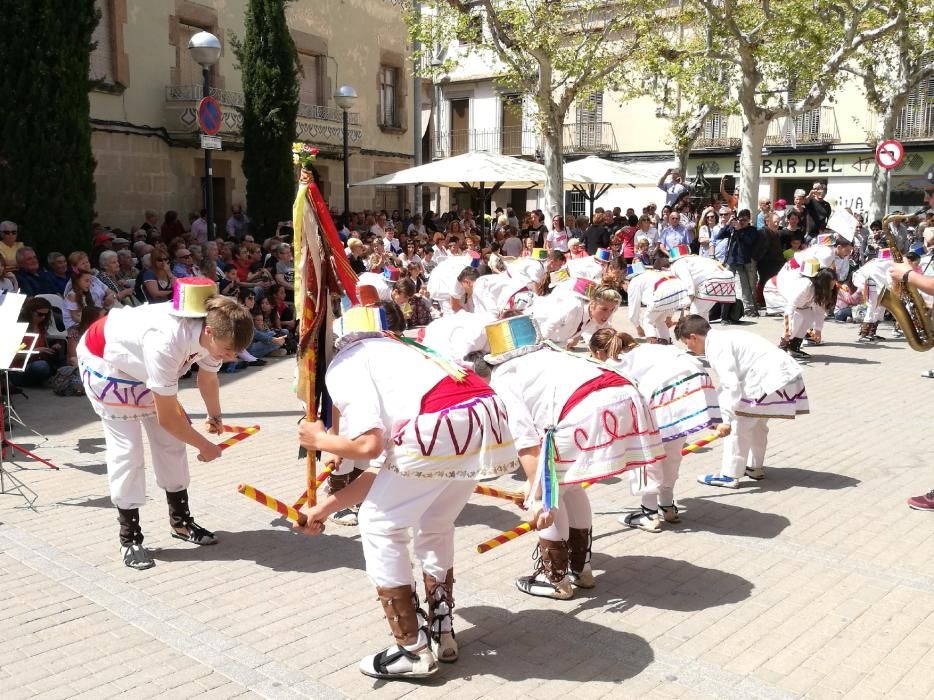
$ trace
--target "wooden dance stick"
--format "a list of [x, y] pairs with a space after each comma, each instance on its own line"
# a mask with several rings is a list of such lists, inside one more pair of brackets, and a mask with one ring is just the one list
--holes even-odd
[[695, 442], [687, 444], [681, 451], [682, 456], [687, 455], [698, 450], [716, 440], [720, 437], [716, 432]]
[[297, 523], [301, 526], [305, 526], [307, 522], [307, 516], [279, 500], [274, 498], [251, 486], [244, 484], [239, 484], [237, 488], [238, 492], [275, 511], [290, 520]]
[[[478, 553], [484, 553], [531, 531], [532, 527], [529, 522], [524, 522], [519, 525], [496, 536], [478, 545], [476, 549]], [[582, 482], [581, 487], [585, 489], [593, 485], [594, 482]]]
[[524, 496], [521, 492], [509, 491], [479, 484], [474, 488], [474, 493], [512, 501], [517, 504], [521, 505], [524, 501]]
[[222, 442], [217, 444], [217, 445], [222, 451], [232, 446], [256, 433], [260, 430], [260, 426], [254, 425], [245, 428], [241, 431]]
[[240, 433], [248, 431], [252, 426], [234, 426], [225, 424], [222, 426], [223, 432]]
[[[334, 467], [326, 466], [318, 475], [314, 488], [316, 492], [332, 472]], [[307, 491], [302, 493], [298, 500], [294, 503], [292, 507], [297, 510], [301, 509], [305, 504], [307, 500]]]

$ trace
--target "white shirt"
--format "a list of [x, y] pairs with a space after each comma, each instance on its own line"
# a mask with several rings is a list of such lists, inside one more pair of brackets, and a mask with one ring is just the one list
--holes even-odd
[[537, 324], [544, 339], [550, 340], [560, 346], [566, 346], [571, 339], [579, 336], [586, 342], [595, 331], [608, 326], [608, 324], [598, 324], [590, 317], [587, 303], [573, 294], [559, 294], [553, 293], [545, 297], [538, 298], [527, 312]]
[[211, 355], [199, 342], [204, 323], [204, 318], [183, 318], [170, 315], [171, 303], [162, 303], [130, 307], [116, 307], [109, 313], [104, 328], [105, 343], [104, 360], [136, 380], [145, 382], [147, 388], [159, 395], [172, 396], [178, 393], [178, 379], [197, 361], [200, 371], [217, 372], [222, 362]]
[[554, 230], [549, 232], [546, 239], [549, 244], [551, 249], [566, 252], [569, 250], [568, 244], [569, 238], [568, 229], [566, 228], [560, 231]]
[[671, 206], [685, 193], [688, 191], [686, 186], [682, 183], [669, 182], [661, 184], [660, 189], [666, 192], [666, 205]]
[[656, 270], [647, 270], [630, 280], [627, 291], [628, 297], [628, 317], [634, 325], [639, 326], [641, 317], [642, 305], [649, 307], [653, 306], [655, 299], [655, 285], [664, 278], [670, 276], [669, 273]]
[[670, 267], [670, 271], [675, 274], [692, 296], [696, 295], [698, 288], [708, 279], [721, 277], [732, 278], [733, 274], [725, 269], [714, 259], [691, 255], [672, 260]]
[[711, 368], [718, 376], [720, 385], [719, 399], [723, 422], [729, 422], [735, 418], [735, 412], [742, 397], [759, 398], [775, 391], [801, 376], [801, 369], [797, 362], [770, 341], [750, 332], [738, 330], [712, 330], [707, 334], [705, 355]]
[[469, 353], [477, 351], [489, 352], [489, 344], [485, 329], [487, 325], [496, 322], [496, 314], [481, 312], [472, 313], [464, 309], [457, 312], [446, 315], [434, 320], [426, 326], [422, 344], [434, 350], [446, 358], [456, 361], [462, 360]]
[[202, 244], [206, 243], [208, 240], [208, 229], [206, 220], [200, 217], [191, 223], [191, 232], [198, 242]]
[[[410, 420], [419, 415], [421, 402], [426, 393], [448, 375], [440, 366], [420, 353], [398, 341], [387, 338], [370, 338], [352, 344], [338, 352], [326, 371], [325, 382], [334, 404], [341, 413], [341, 434], [354, 439], [376, 428], [384, 430], [384, 451], [391, 437], [393, 428], [400, 420]], [[386, 372], [387, 367], [393, 368], [393, 372]]]
[[658, 231], [654, 226], [650, 226], [648, 230], [644, 231], [637, 229], [634, 240], [637, 242], [641, 239], [646, 239], [649, 243], [649, 251], [653, 250], [657, 244], [658, 240]]
[[639, 391], [647, 402], [651, 401], [654, 393], [670, 384], [677, 377], [705, 371], [701, 362], [695, 357], [675, 346], [667, 345], [642, 344], [628, 352], [620, 354], [618, 360], [607, 359], [606, 364], [636, 383]]
[[578, 358], [546, 347], [510, 360], [493, 368], [490, 385], [506, 406], [510, 428], [518, 450], [540, 446], [546, 429], [557, 424], [562, 410], [568, 400], [579, 387], [597, 377], [604, 371], [598, 364], [590, 362], [583, 357]]
[[381, 301], [391, 301], [391, 289], [389, 283], [385, 277], [381, 274], [370, 272], [360, 273], [358, 279], [357, 286], [369, 285], [375, 288]]

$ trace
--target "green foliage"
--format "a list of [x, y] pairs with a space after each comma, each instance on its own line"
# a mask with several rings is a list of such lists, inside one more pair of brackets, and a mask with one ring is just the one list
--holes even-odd
[[95, 197], [88, 91], [91, 85], [88, 77], [92, 35], [100, 17], [93, 0], [0, 0], [0, 15], [3, 19], [4, 37], [0, 50], [0, 93], [4, 102], [0, 114], [0, 218], [18, 222], [21, 240], [45, 253], [53, 249], [69, 252], [76, 249], [89, 249]]
[[299, 96], [299, 66], [297, 50], [289, 33], [285, 12], [289, 0], [249, 0], [245, 18], [245, 35], [242, 41], [233, 40], [235, 54], [240, 66], [244, 91], [243, 124], [244, 153], [243, 170], [247, 180], [247, 212], [263, 235], [272, 235], [279, 221], [289, 217], [295, 190], [295, 172], [292, 160], [292, 144], [295, 138]]

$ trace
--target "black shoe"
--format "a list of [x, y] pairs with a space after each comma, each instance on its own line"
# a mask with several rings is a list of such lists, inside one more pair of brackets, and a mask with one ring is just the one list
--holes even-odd
[[260, 359], [256, 359], [256, 360], [249, 362], [249, 366], [254, 367], [261, 367], [266, 365], [268, 363], [264, 360]]
[[122, 547], [123, 559], [124, 563], [127, 567], [139, 570], [145, 570], [154, 567], [155, 563], [147, 549], [140, 544], [133, 543], [127, 546]]
[[798, 359], [810, 359], [811, 355], [803, 350], [799, 349], [790, 349], [790, 354], [793, 358]]
[[189, 520], [186, 529], [188, 534], [183, 534], [174, 528], [170, 529], [172, 537], [185, 541], [200, 545], [215, 545], [218, 541], [215, 534], [196, 524], [193, 520]]

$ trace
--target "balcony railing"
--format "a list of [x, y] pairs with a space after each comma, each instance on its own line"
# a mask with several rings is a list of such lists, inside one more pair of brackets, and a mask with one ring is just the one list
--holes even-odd
[[[823, 106], [793, 118], [783, 118], [773, 121], [769, 126], [764, 145], [771, 146], [815, 145], [837, 143], [840, 139], [833, 107]], [[694, 150], [738, 150], [741, 146], [741, 139], [743, 120], [740, 115], [733, 114], [727, 115], [716, 114], [709, 116], [705, 122], [701, 135], [694, 144]]]
[[[342, 141], [342, 124], [343, 112], [338, 108], [299, 103], [296, 130], [296, 139], [320, 144], [340, 145]], [[188, 85], [184, 86], [165, 86], [166, 112], [166, 128], [171, 134], [192, 134], [197, 131], [197, 105], [203, 95], [202, 85]], [[215, 98], [223, 108], [221, 135], [235, 142], [240, 140], [243, 122], [242, 111], [245, 96], [241, 93], [211, 87], [209, 94]], [[350, 112], [349, 117], [349, 140], [352, 145], [360, 145], [363, 135], [359, 113]]]
[[[513, 126], [493, 129], [456, 130], [438, 133], [432, 143], [431, 159], [439, 159], [474, 151], [485, 152], [502, 155], [535, 157], [540, 156], [543, 150], [543, 139], [538, 133], [528, 127]], [[563, 136], [563, 152], [569, 154], [612, 152], [617, 148], [612, 124], [605, 122], [570, 124], [564, 125]]]
[[894, 136], [898, 140], [906, 141], [934, 140], [934, 100], [920, 100], [902, 109], [897, 121]]
[[839, 142], [840, 138], [834, 108], [829, 106], [822, 106], [795, 117], [775, 120], [771, 123], [766, 137], [765, 144], [771, 146], [819, 145]]

